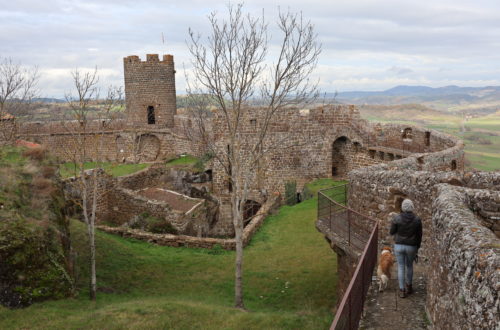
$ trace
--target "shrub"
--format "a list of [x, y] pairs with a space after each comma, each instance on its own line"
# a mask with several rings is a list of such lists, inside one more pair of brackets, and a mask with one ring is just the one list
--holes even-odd
[[0, 260], [2, 260], [2, 267], [0, 267], [0, 304], [9, 307], [23, 307], [40, 300], [61, 298], [70, 295], [72, 288], [72, 280], [66, 270], [64, 257], [53, 227], [43, 227], [32, 224], [22, 219], [4, 221], [0, 222]]
[[310, 199], [312, 199], [314, 197], [314, 193], [311, 190], [306, 184], [302, 192], [302, 198], [304, 201]]
[[147, 227], [148, 231], [159, 234], [174, 234], [174, 235], [178, 234], [178, 232], [169, 222], [164, 219], [160, 219], [152, 216], [147, 218], [146, 217]]
[[148, 212], [145, 212], [133, 217], [128, 223], [129, 228], [138, 229], [160, 234], [172, 234], [176, 235], [178, 232], [169, 222], [164, 219], [162, 219], [152, 216]]
[[296, 186], [296, 181], [285, 182], [285, 200], [286, 204], [291, 206], [296, 204], [297, 203]]

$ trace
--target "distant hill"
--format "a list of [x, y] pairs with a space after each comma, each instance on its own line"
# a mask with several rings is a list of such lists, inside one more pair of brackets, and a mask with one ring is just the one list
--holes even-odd
[[[500, 110], [500, 86], [472, 87], [461, 87], [452, 85], [443, 87], [435, 88], [424, 86], [399, 86], [383, 91], [375, 91], [371, 92], [363, 91], [357, 91], [341, 92], [337, 94], [336, 100], [342, 103], [367, 104], [383, 104], [387, 105], [404, 104], [422, 104], [436, 109], [445, 110], [478, 109], [489, 109], [492, 111]], [[334, 97], [335, 93], [326, 93], [326, 97]]]
[[67, 101], [65, 100], [54, 98], [34, 98], [33, 100], [34, 102], [49, 103], [64, 103]]

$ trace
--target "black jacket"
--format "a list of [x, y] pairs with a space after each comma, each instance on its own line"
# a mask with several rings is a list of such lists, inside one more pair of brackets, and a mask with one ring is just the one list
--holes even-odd
[[394, 239], [396, 244], [400, 244], [420, 247], [422, 238], [422, 223], [420, 218], [415, 215], [411, 212], [403, 212], [396, 216], [395, 216], [391, 223], [390, 234], [394, 235]]

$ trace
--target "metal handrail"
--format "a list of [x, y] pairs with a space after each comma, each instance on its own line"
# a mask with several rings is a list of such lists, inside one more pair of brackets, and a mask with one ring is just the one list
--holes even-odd
[[[345, 325], [340, 325], [341, 317], [343, 316], [345, 308], [349, 307], [349, 316], [347, 329], [357, 329], [362, 309], [358, 311], [357, 315], [353, 317], [351, 311], [352, 308], [351, 299], [354, 286], [359, 276], [364, 276], [365, 271], [365, 262], [368, 258], [369, 248], [373, 246], [378, 247], [378, 223], [376, 223], [372, 231], [369, 239], [360, 258], [355, 271], [352, 277], [348, 287], [344, 294], [334, 319], [330, 328], [332, 330], [346, 328]], [[365, 285], [366, 280], [363, 278], [361, 282], [362, 284], [362, 300], [360, 305], [363, 306], [368, 289]], [[375, 264], [373, 261], [373, 268]], [[371, 281], [371, 276], [369, 280]]]
[[[335, 189], [344, 188], [343, 192], [332, 195], [337, 196], [344, 194], [344, 199], [347, 205], [347, 184], [325, 189], [318, 191], [318, 196], [325, 198], [328, 204], [328, 216], [330, 224], [330, 230], [332, 231], [331, 225], [332, 217], [336, 214], [341, 217], [345, 216], [348, 222], [337, 232], [347, 236], [348, 245], [356, 249], [362, 249], [362, 252], [351, 280], [343, 296], [330, 329], [357, 329], [363, 309], [363, 305], [366, 297], [377, 258], [378, 242], [378, 220], [360, 213], [336, 201], [330, 197], [327, 191]], [[352, 223], [352, 216], [362, 218], [374, 224], [371, 230], [364, 230], [365, 228], [356, 224], [356, 222]], [[363, 233], [357, 232], [358, 239], [363, 245], [356, 244], [351, 241], [351, 235], [356, 236], [356, 231], [352, 227], [363, 229], [366, 234], [370, 233], [368, 239]], [[320, 219], [320, 212], [325, 208], [318, 208], [318, 219]], [[362, 243], [366, 238], [366, 243]], [[324, 218], [325, 213], [321, 214]]]

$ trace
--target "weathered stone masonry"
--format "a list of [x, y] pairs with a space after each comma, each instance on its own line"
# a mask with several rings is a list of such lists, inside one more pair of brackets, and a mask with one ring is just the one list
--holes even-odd
[[443, 150], [424, 154], [415, 154], [404, 159], [360, 169], [349, 173], [350, 184], [349, 195], [350, 207], [358, 211], [379, 219], [380, 237], [382, 244], [392, 244], [392, 239], [388, 233], [391, 219], [399, 210], [401, 202], [404, 198], [412, 199], [416, 207], [416, 213], [422, 218], [424, 230], [423, 244], [419, 255], [423, 255], [427, 262], [427, 281], [428, 285], [427, 310], [435, 327], [439, 329], [493, 329], [500, 324], [499, 302], [500, 276], [500, 241], [498, 237], [500, 226], [500, 173], [463, 172], [463, 143], [459, 140], [438, 132], [436, 137]]

